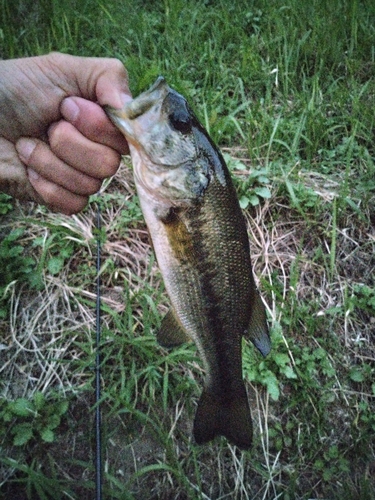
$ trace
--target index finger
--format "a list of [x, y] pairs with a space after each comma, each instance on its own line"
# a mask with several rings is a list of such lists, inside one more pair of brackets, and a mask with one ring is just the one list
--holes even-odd
[[127, 154], [129, 151], [128, 145], [124, 137], [108, 118], [106, 114], [98, 104], [79, 97], [68, 97], [63, 100], [61, 106], [61, 113], [63, 117], [73, 125], [87, 138], [95, 142], [106, 145], [122, 154]]

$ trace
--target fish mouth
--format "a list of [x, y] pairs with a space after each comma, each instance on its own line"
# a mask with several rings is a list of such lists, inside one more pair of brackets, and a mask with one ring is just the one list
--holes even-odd
[[171, 90], [163, 76], [159, 76], [153, 85], [146, 91], [141, 94], [131, 101], [127, 102], [121, 109], [114, 108], [110, 106], [105, 106], [104, 109], [106, 113], [114, 124], [118, 127], [123, 128], [126, 123], [131, 121], [142, 115], [158, 104], [162, 104], [165, 98]]

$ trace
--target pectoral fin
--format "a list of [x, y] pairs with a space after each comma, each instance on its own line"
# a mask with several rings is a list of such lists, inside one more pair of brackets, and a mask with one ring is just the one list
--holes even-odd
[[244, 335], [250, 339], [255, 346], [261, 353], [264, 357], [270, 352], [271, 348], [271, 344], [268, 327], [265, 308], [261, 298], [257, 290], [256, 289], [253, 295], [252, 312], [247, 335]]
[[164, 317], [161, 323], [161, 326], [157, 334], [157, 341], [161, 346], [169, 348], [178, 346], [191, 340], [188, 336], [178, 320], [173, 310], [174, 309], [170, 309]]

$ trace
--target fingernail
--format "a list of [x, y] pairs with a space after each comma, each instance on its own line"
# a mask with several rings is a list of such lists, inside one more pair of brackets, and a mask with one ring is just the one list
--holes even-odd
[[27, 169], [28, 177], [33, 180], [38, 180], [40, 176], [39, 175], [36, 171], [30, 168]]
[[36, 146], [36, 142], [34, 140], [27, 138], [22, 138], [17, 141], [16, 145], [16, 149], [20, 158], [24, 163], [28, 162], [31, 155]]
[[61, 105], [61, 112], [64, 118], [68, 121], [74, 123], [78, 116], [79, 112], [80, 111], [78, 106], [72, 98], [68, 98], [64, 99]]

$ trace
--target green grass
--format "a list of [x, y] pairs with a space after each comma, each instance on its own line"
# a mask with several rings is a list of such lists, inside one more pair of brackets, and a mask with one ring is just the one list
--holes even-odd
[[[222, 440], [201, 448], [191, 443], [191, 426], [204, 375], [193, 345], [169, 352], [158, 347], [154, 335], [169, 304], [147, 238], [129, 167], [125, 167], [106, 186], [100, 200], [105, 230], [102, 273], [103, 317], [103, 423], [105, 498], [112, 499], [307, 499], [311, 498], [374, 499], [375, 365], [375, 173], [374, 128], [375, 62], [375, 6], [371, 0], [251, 1], [209, 1], [120, 2], [109, 0], [15, 2], [0, 0], [0, 58], [42, 54], [55, 49], [77, 55], [119, 57], [127, 67], [134, 96], [149, 86], [159, 73], [186, 96], [214, 140], [224, 149], [249, 226], [255, 271], [268, 306], [274, 350], [263, 361], [250, 346], [244, 345], [244, 367], [255, 426], [253, 451], [242, 454]], [[82, 215], [72, 218], [55, 215], [42, 208], [13, 206], [7, 197], [0, 197], [0, 261], [2, 269], [0, 292], [0, 496], [34, 499], [86, 499], [94, 495], [94, 402], [95, 221], [96, 196]]]

